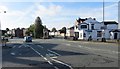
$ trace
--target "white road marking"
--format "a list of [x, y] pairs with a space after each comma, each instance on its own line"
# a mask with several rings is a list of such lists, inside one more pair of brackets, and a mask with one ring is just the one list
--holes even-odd
[[28, 47], [24, 44], [23, 45], [24, 47]]
[[38, 47], [43, 48], [42, 46], [38, 45], [37, 44]]
[[58, 58], [56, 57], [50, 57], [53, 58]]
[[50, 64], [53, 65], [50, 61], [46, 61]]
[[60, 69], [58, 67], [54, 66], [55, 69]]
[[78, 47], [84, 47], [80, 45], [79, 45]]
[[24, 45], [21, 45], [17, 48], [20, 48]]
[[13, 48], [17, 47], [15, 46], [11, 47]]
[[71, 46], [71, 44], [70, 44], [66, 44], [64, 45]]
[[[59, 56], [61, 56], [61, 55], [51, 50], [47, 49], [48, 51], [53, 53]], [[43, 46], [39, 45], [37, 45], [38, 47], [43, 48]]]
[[71, 69], [73, 69], [71, 66], [67, 64], [62, 62], [52, 58], [50, 59], [56, 62], [67, 66]]
[[61, 56], [61, 55], [51, 50], [47, 49], [48, 51], [53, 53], [59, 56]]
[[47, 58], [43, 57], [45, 61], [46, 60], [47, 62]]
[[12, 52], [11, 55], [15, 56], [14, 55], [16, 54]]
[[47, 58], [42, 55], [32, 47], [27, 45], [29, 47], [34, 51], [45, 60], [51, 65], [53, 65], [55, 69], [60, 69], [58, 68], [51, 63]]

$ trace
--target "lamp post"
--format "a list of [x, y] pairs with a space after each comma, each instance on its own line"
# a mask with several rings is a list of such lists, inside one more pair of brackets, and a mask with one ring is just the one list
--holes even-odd
[[[0, 44], [1, 42], [3, 47], [3, 45], [6, 46], [6, 41], [3, 37], [4, 40], [2, 40], [2, 35], [1, 24], [1, 20], [0, 23]], [[5, 11], [0, 11], [1, 14], [2, 12], [5, 13], [7, 12]]]

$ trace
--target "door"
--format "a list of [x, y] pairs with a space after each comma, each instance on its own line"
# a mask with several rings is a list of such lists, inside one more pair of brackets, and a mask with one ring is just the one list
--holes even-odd
[[117, 39], [117, 35], [119, 34], [115, 33], [114, 34], [114, 39]]
[[75, 38], [79, 38], [79, 32], [75, 32]]

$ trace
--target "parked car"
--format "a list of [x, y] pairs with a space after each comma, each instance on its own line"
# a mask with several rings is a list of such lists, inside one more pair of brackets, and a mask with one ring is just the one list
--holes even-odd
[[2, 41], [4, 41], [8, 42], [8, 37], [2, 37]]
[[24, 39], [25, 42], [32, 42], [32, 37], [30, 36], [25, 36]]

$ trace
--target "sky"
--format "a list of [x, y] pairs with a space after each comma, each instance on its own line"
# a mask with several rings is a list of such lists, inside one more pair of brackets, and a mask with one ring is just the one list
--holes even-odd
[[[36, 17], [40, 16], [39, 17], [41, 18], [43, 26], [44, 25], [46, 25], [47, 28], [51, 30], [54, 27], [58, 30], [62, 28], [63, 27], [70, 27], [74, 25], [76, 19], [80, 17], [81, 18], [90, 18], [88, 17], [96, 18], [96, 20], [101, 22], [103, 18], [103, 2], [35, 2], [29, 1], [31, 2], [0, 2], [0, 11], [1, 11], [0, 15], [1, 29], [3, 29], [3, 30], [7, 28], [13, 29], [14, 28], [27, 28], [32, 24], [34, 24]], [[115, 21], [118, 22], [118, 2], [105, 2], [105, 20]], [[6, 13], [3, 13], [3, 12], [5, 9]]]

